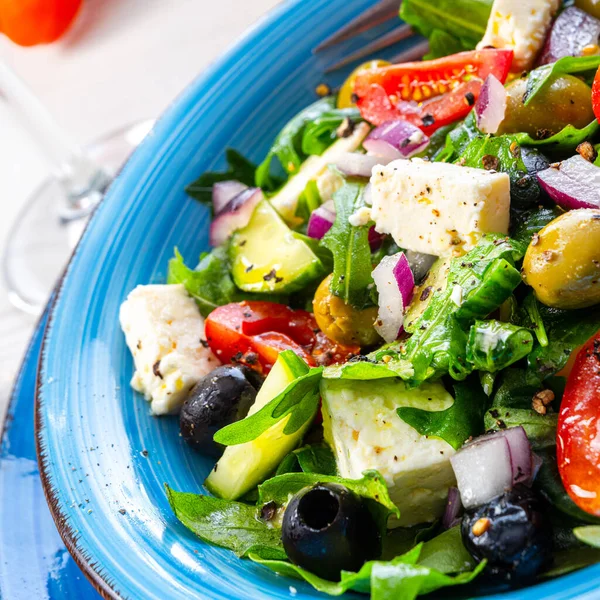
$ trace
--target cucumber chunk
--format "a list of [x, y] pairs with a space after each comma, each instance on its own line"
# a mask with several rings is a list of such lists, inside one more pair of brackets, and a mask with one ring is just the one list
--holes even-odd
[[[268, 477], [275, 469], [286, 455], [299, 445], [310, 422], [291, 435], [285, 435], [283, 431], [291, 415], [284, 418], [253, 441], [228, 447], [205, 481], [207, 489], [216, 496], [231, 500], [238, 499]], [[252, 407], [250, 408], [249, 415], [254, 414], [279, 394], [293, 381], [308, 372], [308, 368], [304, 361], [291, 351], [284, 351], [280, 355], [261, 388]]]
[[312, 280], [322, 277], [327, 273], [321, 260], [304, 240], [302, 236], [290, 230], [268, 201], [264, 201], [257, 206], [248, 225], [233, 236], [230, 248], [230, 253], [232, 264], [232, 274], [236, 285], [241, 289], [248, 292], [291, 292], [299, 290]]

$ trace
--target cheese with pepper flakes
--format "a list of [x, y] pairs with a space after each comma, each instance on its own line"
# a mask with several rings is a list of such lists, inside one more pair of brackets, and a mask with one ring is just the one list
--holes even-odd
[[537, 56], [542, 48], [555, 14], [561, 4], [561, 0], [494, 0], [485, 35], [476, 48], [480, 49], [491, 46], [500, 49], [511, 49], [515, 52], [511, 71], [516, 72], [532, 69]]
[[149, 401], [151, 412], [156, 415], [172, 414], [179, 411], [190, 389], [204, 376], [220, 364], [204, 340], [204, 321], [194, 300], [187, 294], [183, 285], [140, 285], [132, 291], [120, 309], [120, 322], [135, 363], [135, 372], [131, 381], [131, 386]]
[[507, 233], [509, 224], [510, 196], [510, 180], [508, 174], [445, 163], [431, 163], [417, 158], [409, 160], [396, 160], [385, 166], [375, 166], [371, 177], [372, 191], [372, 203], [371, 216], [379, 233], [391, 234], [397, 244], [404, 249], [437, 256], [460, 255], [473, 248], [483, 233]]

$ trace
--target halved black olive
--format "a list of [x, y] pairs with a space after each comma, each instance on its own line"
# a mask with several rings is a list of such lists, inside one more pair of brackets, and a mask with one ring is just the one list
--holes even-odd
[[296, 494], [289, 503], [285, 511], [282, 524], [282, 539], [285, 550], [291, 561], [300, 566], [325, 579], [337, 581], [342, 570], [357, 571], [366, 561], [378, 558], [381, 554], [382, 546], [381, 537], [376, 523], [362, 498], [340, 485], [328, 483], [305, 488]]

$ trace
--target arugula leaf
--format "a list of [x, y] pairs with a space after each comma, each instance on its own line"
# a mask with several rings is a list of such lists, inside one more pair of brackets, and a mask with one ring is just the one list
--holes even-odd
[[286, 455], [277, 468], [274, 475], [275, 476], [283, 475], [289, 473], [293, 473], [301, 471], [296, 454], [293, 452], [291, 452], [287, 455]]
[[[441, 291], [435, 290], [426, 309], [414, 324], [414, 334], [407, 340], [394, 343], [389, 349], [397, 348], [401, 358], [412, 362], [415, 373], [408, 381], [415, 386], [430, 378], [436, 378], [448, 373], [456, 380], [464, 379], [472, 369], [466, 358], [467, 332], [474, 320], [484, 318], [504, 302], [521, 281], [520, 272], [512, 265], [524, 255], [525, 248], [517, 242], [499, 234], [489, 234], [482, 237], [477, 246], [463, 257], [452, 259], [448, 277], [448, 285]], [[455, 301], [459, 295], [459, 306]]]
[[532, 446], [536, 450], [542, 449], [555, 446], [556, 442], [556, 431], [558, 416], [555, 412], [544, 415], [539, 414], [532, 409], [513, 408], [507, 409], [503, 409], [494, 406], [485, 414], [484, 423], [486, 430], [497, 431], [512, 427], [519, 426], [523, 427]]
[[447, 442], [456, 450], [460, 448], [470, 436], [474, 437], [483, 432], [483, 415], [488, 403], [488, 398], [484, 393], [478, 380], [471, 378], [467, 381], [454, 384], [455, 398], [453, 405], [448, 409], [441, 411], [428, 411], [410, 407], [401, 407], [397, 409], [398, 416], [422, 435], [440, 438]]
[[467, 344], [466, 355], [467, 360], [472, 363], [475, 369], [490, 372], [495, 372], [503, 369], [523, 358], [533, 349], [533, 336], [528, 329], [495, 320], [478, 321], [471, 326]]
[[327, 97], [321, 99], [304, 109], [285, 125], [276, 138], [264, 161], [256, 168], [255, 184], [263, 189], [272, 191], [277, 187], [279, 182], [274, 179], [271, 173], [272, 159], [277, 158], [283, 169], [288, 175], [293, 175], [300, 167], [305, 157], [302, 151], [302, 140], [305, 127], [319, 117], [335, 108], [335, 98]]
[[246, 443], [254, 440], [282, 419], [291, 415], [284, 429], [284, 435], [290, 435], [296, 432], [306, 423], [314, 417], [319, 404], [319, 385], [322, 375], [323, 367], [312, 369], [292, 382], [277, 396], [254, 414], [221, 429], [213, 436], [216, 442], [228, 446]]
[[586, 544], [596, 548], [600, 548], [600, 526], [590, 526], [578, 527], [574, 528], [573, 532], [578, 539]]
[[306, 155], [321, 155], [337, 138], [337, 130], [344, 120], [348, 119], [351, 123], [355, 124], [363, 120], [357, 108], [349, 108], [339, 109], [335, 109], [322, 113], [306, 125], [302, 137], [302, 152]]
[[313, 473], [331, 476], [337, 476], [337, 467], [334, 455], [329, 447], [325, 444], [313, 444], [298, 449], [294, 451], [297, 460], [300, 467], [304, 473]]
[[547, 347], [549, 342], [544, 323], [540, 311], [540, 306], [533, 292], [530, 292], [525, 298], [522, 305], [522, 310], [521, 325], [526, 326], [534, 330], [538, 343], [543, 347]]
[[509, 368], [499, 373], [499, 381], [500, 383], [493, 399], [492, 408], [530, 408], [533, 396], [538, 390], [538, 385], [527, 382], [527, 373], [525, 369]]
[[205, 317], [216, 308], [225, 304], [237, 301], [242, 298], [242, 292], [236, 287], [230, 274], [229, 267], [228, 251], [225, 245], [214, 249], [202, 258], [196, 270], [192, 270], [186, 266], [179, 251], [175, 248], [175, 257], [168, 262], [167, 284], [183, 284], [188, 292], [196, 301], [201, 313]]
[[399, 518], [400, 512], [389, 496], [387, 485], [383, 477], [376, 470], [363, 472], [363, 478], [355, 480], [315, 473], [289, 473], [268, 479], [258, 487], [259, 495], [258, 506], [262, 506], [269, 502], [273, 502], [280, 507], [285, 506], [291, 497], [305, 487], [315, 485], [319, 483], [335, 483], [344, 486], [365, 499], [367, 504], [382, 532], [385, 532], [389, 517], [393, 515]]
[[383, 351], [380, 349], [365, 357], [359, 357], [367, 360], [353, 361], [329, 366], [324, 369], [323, 376], [326, 379], [372, 380], [396, 377], [400, 377], [404, 379], [409, 379], [414, 374], [414, 370], [412, 366], [408, 361], [400, 359], [396, 356], [386, 363], [382, 362], [376, 362], [374, 357]]
[[537, 207], [529, 211], [525, 211], [517, 216], [516, 221], [513, 226], [512, 238], [527, 246], [531, 242], [533, 235], [537, 233], [550, 222], [564, 212], [556, 206], [551, 207]]
[[511, 135], [491, 136], [475, 136], [462, 151], [457, 161], [464, 166], [479, 168], [484, 168], [484, 162], [491, 157], [497, 159], [496, 170], [508, 174], [510, 179], [511, 207], [523, 208], [532, 206], [539, 202], [541, 191], [540, 187], [535, 176], [529, 174], [521, 156], [521, 151], [517, 136]]
[[[387, 561], [369, 561], [356, 573], [342, 571], [340, 582], [333, 582], [322, 579], [301, 568], [284, 561], [265, 560], [250, 553], [250, 558], [280, 574], [303, 579], [318, 590], [333, 596], [338, 596], [350, 590], [371, 594], [372, 600], [412, 600], [420, 595], [430, 593], [440, 588], [471, 582], [485, 567], [485, 561], [481, 563], [472, 571], [463, 571], [453, 577], [447, 574], [443, 569], [450, 554], [457, 548], [456, 539], [460, 544], [463, 552], [454, 553], [459, 556], [466, 552], [458, 535], [453, 534], [451, 538], [447, 536], [443, 543], [449, 550], [441, 556], [427, 550], [428, 544], [439, 544], [435, 538], [429, 542], [419, 544], [404, 554]], [[451, 539], [455, 544], [449, 546]], [[439, 561], [440, 569], [435, 566]]]
[[202, 315], [206, 318], [215, 308], [229, 303], [247, 300], [265, 300], [287, 304], [288, 300], [286, 296], [274, 294], [256, 294], [244, 292], [236, 286], [230, 274], [230, 266], [227, 245], [214, 248], [210, 252], [203, 255], [196, 269], [191, 269], [186, 266], [179, 251], [175, 247], [175, 257], [168, 262], [167, 284], [183, 284], [188, 294], [194, 298]]
[[333, 277], [331, 283], [331, 292], [356, 308], [361, 309], [371, 304], [370, 293], [370, 287], [373, 283], [372, 274], [371, 254], [368, 238], [369, 225], [357, 227], [350, 224], [349, 219], [357, 210], [365, 206], [363, 195], [364, 184], [349, 179], [344, 186], [333, 195], [336, 209], [336, 218], [334, 224], [322, 240], [322, 244], [331, 251], [333, 258]]
[[167, 497], [172, 510], [181, 523], [204, 541], [230, 549], [240, 556], [244, 556], [251, 552], [260, 552], [263, 557], [266, 550], [272, 558], [286, 559], [286, 555], [281, 542], [281, 531], [258, 519], [256, 513], [256, 507], [241, 503], [198, 494], [177, 492], [166, 485]]
[[206, 172], [185, 188], [187, 194], [212, 208], [212, 186], [216, 183], [222, 181], [237, 180], [249, 186], [254, 186], [256, 166], [235, 150], [231, 149], [226, 149], [226, 159], [228, 166], [227, 171], [221, 172]]
[[594, 137], [600, 130], [600, 124], [595, 118], [589, 125], [581, 129], [579, 129], [570, 124], [566, 126], [559, 132], [547, 138], [539, 139], [534, 139], [528, 134], [523, 132], [512, 135], [518, 143], [523, 146], [540, 148], [545, 152], [552, 154], [565, 154], [574, 151], [579, 144]]
[[524, 99], [524, 104], [528, 105], [532, 100], [544, 87], [553, 78], [559, 75], [580, 73], [588, 71], [597, 70], [600, 66], [600, 56], [595, 55], [591, 56], [568, 56], [561, 58], [555, 62], [550, 64], [544, 65], [533, 70], [529, 74], [527, 84], [527, 88]]
[[440, 159], [445, 150], [448, 136], [453, 130], [462, 125], [462, 121], [461, 123], [454, 123], [440, 127], [430, 137], [429, 143], [425, 149], [415, 156], [421, 158], [425, 158], [432, 161], [438, 162], [442, 162]]
[[593, 516], [579, 508], [568, 495], [561, 480], [558, 470], [555, 449], [551, 448], [536, 452], [544, 460], [535, 480], [534, 485], [548, 501], [554, 507], [561, 512], [582, 522], [594, 524], [600, 524], [600, 518]]
[[456, 526], [441, 533], [432, 539], [424, 543], [419, 559], [419, 564], [433, 568], [443, 573], [457, 573], [471, 571], [476, 567], [477, 563], [466, 549], [463, 543], [460, 526]]
[[[492, 4], [492, 0], [404, 0], [401, 5], [400, 18], [411, 25], [420, 33], [428, 38], [436, 32], [444, 32], [450, 35], [453, 39], [452, 43], [445, 55], [456, 51], [456, 40], [460, 43], [461, 49], [466, 50], [473, 49], [484, 35]], [[436, 53], [442, 52], [439, 42], [440, 33], [435, 33], [438, 37], [434, 47]]]
[[438, 162], [450, 162], [456, 159], [459, 155], [463, 153], [471, 141], [484, 135], [477, 127], [475, 116], [475, 112], [471, 111], [464, 120], [450, 130], [447, 135], [444, 149], [435, 154], [434, 160]]
[[533, 385], [537, 385], [564, 367], [572, 351], [584, 343], [600, 329], [600, 307], [596, 306], [588, 308], [575, 310], [563, 310], [550, 308], [543, 305], [539, 305], [540, 316], [544, 324], [548, 342], [547, 346], [536, 345], [528, 357], [527, 381]]

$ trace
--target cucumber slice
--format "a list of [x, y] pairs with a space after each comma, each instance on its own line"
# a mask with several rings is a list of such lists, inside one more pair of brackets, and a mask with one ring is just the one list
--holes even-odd
[[268, 201], [263, 201], [256, 208], [247, 226], [236, 233], [232, 239], [230, 249], [232, 264], [232, 274], [236, 285], [246, 292], [287, 293], [299, 290], [312, 280], [322, 277], [327, 273], [322, 262], [300, 234], [291, 231]]
[[[290, 417], [289, 415], [251, 442], [227, 447], [225, 451], [204, 483], [209, 491], [218, 497], [233, 500], [238, 499], [268, 477], [275, 469], [286, 455], [299, 445], [310, 422], [291, 435], [285, 435], [283, 431]], [[262, 386], [248, 415], [254, 414], [279, 394], [293, 381], [308, 372], [308, 367], [293, 351], [284, 351], [280, 355]]]
[[427, 307], [435, 291], [436, 292], [442, 292], [446, 287], [451, 262], [451, 258], [439, 258], [431, 267], [427, 275], [422, 283], [416, 287], [414, 295], [405, 315], [404, 328], [408, 333], [414, 333], [417, 322]]

